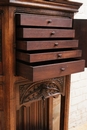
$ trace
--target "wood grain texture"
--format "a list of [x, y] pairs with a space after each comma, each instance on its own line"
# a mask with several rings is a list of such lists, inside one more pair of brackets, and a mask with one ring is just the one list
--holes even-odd
[[15, 81], [14, 74], [14, 50], [12, 42], [13, 44], [14, 42], [14, 34], [13, 36], [14, 32], [14, 9], [12, 6], [11, 8], [7, 7], [3, 7], [4, 14], [3, 15], [2, 19], [2, 23], [5, 23], [2, 26], [2, 35], [3, 33], [2, 41], [3, 43], [2, 48], [5, 50], [2, 52], [3, 58], [2, 57], [3, 63], [3, 67], [4, 81], [5, 83], [3, 89], [4, 87], [4, 93], [3, 91], [4, 97], [4, 102], [3, 100], [4, 110], [4, 129], [2, 130], [15, 130], [16, 126], [15, 121], [16, 123], [15, 112], [15, 96], [14, 81]]
[[69, 75], [66, 76], [65, 85], [65, 96], [61, 96], [61, 110], [60, 121], [61, 119], [60, 126], [60, 130], [68, 130], [68, 126], [69, 116], [69, 111], [70, 97], [70, 82], [71, 78], [70, 80], [71, 76]]
[[72, 51], [56, 51], [58, 52], [54, 51], [56, 52], [51, 52], [37, 53], [29, 53], [17, 52], [17, 56], [16, 54], [18, 60], [20, 60], [31, 63], [36, 62], [45, 61], [54, 60], [65, 59], [70, 58], [81, 57], [81, 50], [72, 50], [74, 51], [70, 50]]
[[51, 123], [52, 123], [53, 111], [52, 113], [53, 108], [52, 106], [53, 102], [52, 98], [48, 98], [50, 99], [46, 99], [44, 102], [44, 105], [42, 100], [35, 102], [29, 103], [28, 106], [21, 106], [19, 110], [16, 111], [17, 121], [17, 123], [16, 130], [41, 130], [39, 129], [45, 130], [43, 129], [48, 130], [52, 130]]
[[51, 130], [60, 130], [60, 113], [61, 109], [60, 111], [61, 106], [60, 108], [61, 104], [61, 95], [59, 95], [55, 98], [53, 98], [53, 129]]
[[65, 101], [64, 114], [64, 130], [67, 130], [68, 128], [69, 115], [69, 111], [70, 97], [70, 84], [71, 78], [69, 74], [67, 77], [66, 75], [65, 88]]

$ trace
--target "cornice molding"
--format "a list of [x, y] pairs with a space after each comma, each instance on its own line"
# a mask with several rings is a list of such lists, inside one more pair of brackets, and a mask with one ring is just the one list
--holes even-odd
[[52, 2], [48, 1], [32, 1], [26, 2], [26, 0], [24, 2], [22, 1], [13, 1], [7, 2], [9, 1], [4, 2], [2, 1], [1, 0], [0, 5], [7, 6], [14, 6], [18, 7], [16, 6], [27, 7], [40, 8], [44, 9], [43, 8], [47, 9], [60, 10], [73, 12], [77, 12], [79, 8], [82, 4], [82, 3], [67, 1], [60, 1], [56, 2], [58, 1], [56, 0]]

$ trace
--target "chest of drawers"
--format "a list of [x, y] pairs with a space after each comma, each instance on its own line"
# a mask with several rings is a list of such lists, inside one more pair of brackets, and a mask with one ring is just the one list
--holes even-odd
[[76, 40], [74, 39], [75, 35], [75, 31], [72, 27], [72, 18], [66, 17], [55, 16], [36, 14], [16, 14], [16, 32], [17, 30], [16, 37], [17, 41], [16, 46], [17, 51], [16, 55], [17, 61], [17, 75], [23, 76], [24, 77], [32, 81], [37, 81], [45, 79], [59, 77], [71, 74], [77, 72], [82, 71], [84, 67], [84, 60], [80, 60], [81, 55], [82, 51], [77, 49], [78, 45], [78, 40]]
[[81, 3], [77, 3], [61, 0], [53, 2], [47, 1], [42, 1], [16, 0], [0, 0], [0, 130], [68, 130], [68, 118], [69, 108], [70, 86], [70, 75], [73, 73], [79, 72], [84, 70], [85, 60], [81, 59], [82, 51], [78, 49], [79, 43], [78, 39], [75, 39], [75, 29], [73, 29], [73, 19], [74, 13], [78, 11], [78, 9], [81, 5]]

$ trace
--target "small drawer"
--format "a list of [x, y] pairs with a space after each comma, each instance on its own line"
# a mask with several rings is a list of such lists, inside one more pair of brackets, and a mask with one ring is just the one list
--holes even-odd
[[33, 64], [35, 63], [31, 64], [26, 64], [21, 62], [17, 62], [17, 75], [20, 76], [24, 77], [30, 80], [31, 81], [36, 81], [52, 78], [59, 77], [71, 74], [77, 72], [83, 71], [84, 70], [85, 62], [84, 60], [72, 60], [74, 61], [70, 61], [64, 62], [65, 61], [59, 62], [54, 62], [50, 63], [50, 61], [48, 65], [48, 63], [39, 63], [39, 64], [37, 63]]
[[33, 50], [39, 50], [54, 49], [69, 48], [77, 48], [78, 46], [78, 40], [50, 40], [52, 41], [48, 40], [50, 41], [17, 41], [16, 48], [20, 50], [24, 50], [28, 51]]
[[72, 19], [68, 18], [63, 18], [59, 17], [59, 18], [55, 16], [51, 16], [41, 15], [25, 14], [16, 14], [16, 23], [17, 25], [26, 26], [37, 26], [41, 27], [39, 26], [48, 27], [68, 27], [68, 28], [72, 27]]
[[0, 30], [2, 28], [2, 24], [1, 17], [0, 15]]
[[81, 57], [81, 50], [73, 50], [69, 51], [63, 51], [51, 52], [37, 53], [32, 53], [28, 54], [30, 53], [17, 52], [17, 59], [20, 60], [31, 63], [34, 62], [38, 62], [52, 60], [56, 60], [70, 58]]
[[37, 28], [39, 29], [35, 28], [25, 28], [19, 27], [21, 28], [17, 28], [17, 38], [74, 38], [75, 34], [75, 30], [71, 29], [45, 29]]

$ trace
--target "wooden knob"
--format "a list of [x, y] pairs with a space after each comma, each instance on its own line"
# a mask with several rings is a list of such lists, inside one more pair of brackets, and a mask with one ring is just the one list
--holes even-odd
[[55, 33], [55, 31], [51, 32], [51, 35], [54, 35]]
[[55, 43], [54, 46], [58, 46], [58, 43]]
[[62, 66], [61, 71], [65, 71], [65, 68], [63, 67]]
[[48, 24], [53, 22], [52, 21], [50, 18], [47, 22]]
[[60, 53], [59, 52], [58, 57], [61, 57], [63, 55]]

